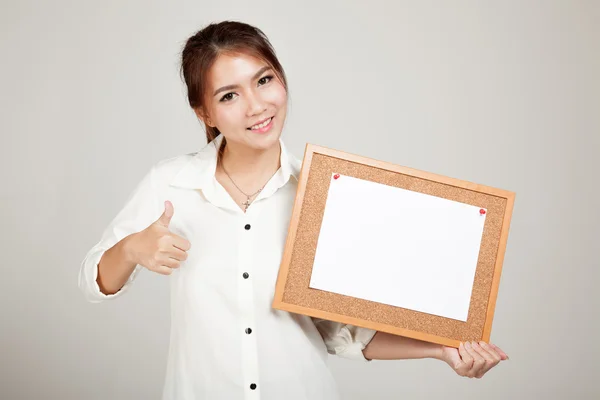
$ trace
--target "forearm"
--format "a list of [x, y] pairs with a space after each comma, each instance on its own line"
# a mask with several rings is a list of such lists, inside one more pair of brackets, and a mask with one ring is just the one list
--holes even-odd
[[136, 266], [136, 263], [132, 261], [130, 251], [128, 247], [128, 243], [132, 235], [124, 238], [104, 253], [98, 265], [98, 275], [96, 280], [102, 293], [106, 295], [110, 295], [119, 291], [126, 282]]
[[370, 359], [390, 360], [403, 359], [440, 358], [443, 346], [436, 344], [422, 341], [406, 337], [394, 335], [383, 332], [377, 332], [373, 338], [363, 351], [365, 358]]

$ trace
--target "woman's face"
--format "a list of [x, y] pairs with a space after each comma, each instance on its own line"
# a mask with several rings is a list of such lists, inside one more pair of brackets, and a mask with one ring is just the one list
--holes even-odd
[[[287, 110], [287, 93], [282, 83], [264, 61], [244, 54], [237, 55], [222, 55], [216, 60], [208, 74], [208, 81], [206, 97], [206, 107], [207, 115], [203, 119], [211, 126], [216, 126], [225, 137], [228, 145], [257, 150], [265, 150], [277, 144], [282, 131]], [[257, 127], [256, 125], [264, 124], [265, 121], [267, 126]]]

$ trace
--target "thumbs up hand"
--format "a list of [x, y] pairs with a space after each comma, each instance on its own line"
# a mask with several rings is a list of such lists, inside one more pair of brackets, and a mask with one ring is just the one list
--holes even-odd
[[180, 262], [187, 259], [187, 251], [191, 248], [191, 243], [186, 239], [169, 231], [169, 225], [174, 212], [174, 207], [170, 201], [165, 201], [165, 209], [162, 215], [154, 222], [143, 230], [130, 236], [128, 250], [130, 254], [130, 259], [137, 264], [141, 265], [151, 271], [166, 275], [170, 275], [174, 268], [179, 268]]

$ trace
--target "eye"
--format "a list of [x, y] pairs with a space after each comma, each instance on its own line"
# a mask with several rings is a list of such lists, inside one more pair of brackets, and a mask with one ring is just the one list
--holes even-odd
[[234, 93], [232, 92], [230, 92], [226, 94], [220, 99], [220, 102], [226, 102], [232, 100], [233, 98]]
[[265, 84], [269, 82], [273, 79], [273, 76], [272, 75], [268, 75], [263, 77], [259, 80], [259, 83], [264, 80], [267, 79], [267, 81], [262, 84]]

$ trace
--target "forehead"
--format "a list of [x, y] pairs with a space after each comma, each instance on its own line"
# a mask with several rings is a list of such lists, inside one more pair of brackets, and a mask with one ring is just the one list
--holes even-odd
[[220, 54], [208, 73], [209, 84], [214, 88], [221, 86], [233, 84], [243, 83], [251, 78], [259, 69], [268, 64], [262, 60], [255, 57], [244, 54]]

